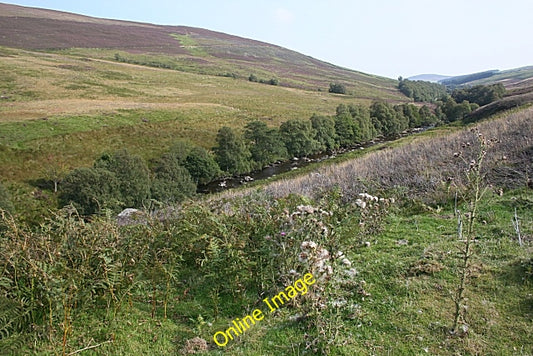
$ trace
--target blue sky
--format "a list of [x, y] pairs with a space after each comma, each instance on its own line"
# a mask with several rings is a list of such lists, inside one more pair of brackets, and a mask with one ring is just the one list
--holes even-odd
[[106, 0], [75, 1], [71, 0], [30, 0], [8, 1], [4, 2], [27, 6], [40, 7], [84, 14], [99, 17], [172, 25], [185, 25], [205, 28], [272, 43], [345, 67], [369, 73], [395, 78], [401, 75], [405, 77], [426, 73], [457, 75], [492, 69], [509, 69], [533, 64], [533, 0], [449, 0], [445, 1], [415, 0], [288, 0], [284, 1], [270, 0], [153, 0], [149, 1], [137, 0], [122, 1]]

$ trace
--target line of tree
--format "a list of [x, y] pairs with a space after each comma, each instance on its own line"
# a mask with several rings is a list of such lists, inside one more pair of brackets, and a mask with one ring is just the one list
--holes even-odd
[[435, 112], [440, 121], [445, 122], [452, 122], [460, 120], [464, 120], [473, 121], [471, 114], [480, 107], [487, 105], [500, 99], [505, 95], [506, 91], [502, 84], [495, 84], [493, 85], [479, 85], [471, 87], [454, 89], [450, 95], [443, 96], [440, 100], [436, 102], [437, 106]]
[[92, 167], [81, 167], [69, 172], [59, 186], [59, 201], [62, 205], [73, 204], [82, 215], [91, 215], [106, 209], [117, 211], [126, 208], [140, 208], [157, 203], [169, 204], [181, 202], [196, 193], [197, 185], [209, 183], [222, 175], [233, 175], [247, 173], [277, 161], [335, 150], [369, 141], [378, 136], [395, 136], [409, 128], [435, 124], [437, 119], [427, 106], [418, 107], [412, 104], [392, 105], [383, 101], [376, 101], [368, 108], [361, 105], [339, 105], [334, 116], [314, 115], [306, 120], [293, 119], [282, 123], [278, 128], [273, 128], [261, 121], [250, 121], [241, 133], [229, 127], [222, 127], [217, 134], [215, 147], [210, 151], [181, 141], [176, 143], [149, 167], [142, 158], [125, 150], [103, 154], [94, 163]]
[[403, 94], [413, 99], [417, 102], [435, 102], [448, 94], [446, 86], [438, 83], [434, 83], [426, 81], [413, 81], [399, 77], [399, 84], [398, 88]]
[[481, 72], [454, 77], [448, 79], [442, 80], [442, 84], [446, 85], [447, 87], [454, 88], [461, 85], [474, 81], [489, 78], [499, 73], [499, 70], [491, 70], [487, 71]]
[[322, 152], [333, 151], [341, 147], [347, 147], [366, 142], [378, 136], [394, 137], [409, 128], [432, 125], [437, 122], [437, 118], [427, 106], [418, 107], [413, 104], [392, 105], [383, 101], [376, 101], [368, 108], [361, 105], [338, 105], [335, 116], [325, 116], [313, 115], [309, 120], [293, 119], [282, 123], [279, 128], [270, 128], [262, 121], [253, 121], [247, 124], [242, 135], [229, 127], [224, 127], [219, 130], [216, 139], [216, 145], [213, 149], [217, 163], [221, 169], [229, 174], [239, 174], [263, 167], [276, 161], [288, 159], [292, 157], [303, 157]]
[[154, 163], [154, 167], [150, 170], [142, 158], [123, 149], [111, 154], [103, 154], [95, 161], [92, 167], [83, 167], [75, 169], [66, 175], [59, 188], [59, 201], [61, 205], [73, 204], [81, 215], [89, 215], [98, 213], [104, 209], [115, 211], [132, 207], [139, 208], [149, 205], [155, 201], [166, 204], [180, 202], [196, 193], [197, 184], [205, 184], [220, 175], [220, 170], [212, 153], [201, 147], [195, 147], [183, 142], [179, 142], [174, 145]]
[[454, 89], [451, 95], [453, 99], [457, 102], [462, 102], [466, 100], [471, 103], [474, 103], [480, 106], [483, 106], [502, 98], [506, 92], [505, 87], [500, 83], [490, 85], [478, 85], [471, 87]]

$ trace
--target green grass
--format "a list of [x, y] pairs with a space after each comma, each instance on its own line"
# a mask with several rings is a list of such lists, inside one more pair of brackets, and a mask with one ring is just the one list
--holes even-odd
[[189, 35], [172, 34], [171, 36], [179, 41], [183, 47], [185, 47], [192, 55], [202, 57], [208, 56], [208, 54], [205, 50], [198, 46], [198, 42], [196, 41]]
[[52, 155], [72, 168], [90, 164], [100, 153], [126, 147], [148, 159], [155, 158], [176, 140], [184, 138], [207, 148], [212, 148], [217, 130], [226, 124], [240, 130], [249, 120], [260, 119], [273, 126], [292, 118], [308, 119], [313, 113], [331, 115], [340, 103], [368, 103], [367, 99], [358, 100], [352, 97], [265, 85], [244, 80], [187, 73], [92, 59], [86, 56], [112, 55], [109, 51], [87, 50], [74, 56], [13, 50], [10, 56], [0, 58], [0, 75], [8, 79], [2, 83], [6, 98], [0, 107], [0, 146], [4, 154], [0, 158], [0, 179], [17, 184], [40, 178], [42, 161]]
[[[467, 286], [469, 333], [463, 337], [449, 335], [453, 306], [450, 294], [457, 286], [456, 225], [451, 201], [438, 212], [413, 213], [409, 205], [399, 205], [386, 220], [383, 232], [368, 237], [369, 245], [352, 244], [346, 253], [359, 273], [354, 279], [365, 282], [365, 290], [370, 294], [364, 297], [354, 292], [349, 302], [360, 305], [360, 313], [355, 317], [342, 319], [340, 338], [345, 340], [343, 346], [333, 346], [330, 355], [419, 354], [448, 355], [530, 355], [533, 347], [530, 336], [533, 329], [533, 307], [531, 295], [531, 281], [524, 280], [524, 272], [519, 265], [521, 261], [531, 257], [533, 230], [533, 197], [528, 190], [515, 190], [500, 196], [488, 196], [479, 208], [481, 213], [473, 259], [472, 274]], [[187, 341], [196, 336], [205, 339], [209, 345], [208, 355], [299, 355], [305, 352], [304, 333], [308, 332], [303, 323], [291, 321], [290, 317], [299, 313], [299, 306], [283, 307], [276, 314], [266, 314], [265, 318], [222, 349], [212, 342], [213, 333], [228, 327], [233, 319], [247, 314], [261, 302], [255, 291], [249, 291], [240, 302], [231, 298], [221, 299], [217, 318], [207, 289], [193, 289], [174, 294], [169, 305], [169, 318], [164, 320], [160, 306], [155, 319], [150, 318], [149, 297], [137, 294], [131, 304], [126, 304], [113, 323], [101, 323], [106, 310], [80, 313], [75, 318], [67, 349], [73, 351], [89, 345], [101, 345], [85, 353], [91, 355], [178, 354]], [[524, 247], [519, 247], [509, 220], [516, 208], [522, 223], [522, 233], [528, 240]], [[42, 341], [32, 349], [23, 349], [30, 354], [45, 355], [61, 348], [60, 337], [55, 345]], [[357, 225], [359, 221], [346, 219], [337, 229], [341, 240], [351, 240], [349, 224]], [[192, 270], [186, 283], [194, 283], [202, 275]], [[414, 268], [428, 266], [436, 261], [437, 269]]]

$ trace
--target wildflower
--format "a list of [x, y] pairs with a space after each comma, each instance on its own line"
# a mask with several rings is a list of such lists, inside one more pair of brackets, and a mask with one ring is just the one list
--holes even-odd
[[306, 252], [302, 252], [299, 254], [298, 261], [302, 263], [307, 261], [309, 257], [309, 256]]
[[283, 231], [281, 232], [280, 233], [281, 236], [286, 236], [287, 234], [287, 233]]
[[351, 260], [350, 262], [347, 258], [343, 258], [341, 262], [343, 262], [341, 263], [349, 267], [351, 266]]
[[345, 306], [347, 303], [347, 301], [343, 299], [338, 299], [331, 302], [331, 304], [332, 306], [337, 308]]
[[349, 277], [353, 277], [357, 275], [358, 273], [356, 269], [355, 268], [351, 268], [351, 269], [345, 271], [345, 274]]
[[312, 241], [303, 241], [301, 245], [301, 249], [313, 249], [313, 250], [317, 248], [317, 243]]
[[323, 248], [322, 248], [320, 249], [319, 249], [317, 257], [320, 259], [325, 260], [329, 260], [330, 256], [329, 251]]
[[315, 212], [315, 208], [309, 205], [299, 205], [298, 207], [297, 205], [297, 210], [298, 210], [303, 213], [313, 214]]

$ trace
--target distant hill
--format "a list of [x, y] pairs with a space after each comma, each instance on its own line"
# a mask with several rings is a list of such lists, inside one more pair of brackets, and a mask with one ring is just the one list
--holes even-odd
[[450, 76], [441, 75], [435, 74], [420, 74], [422, 75], [418, 75], [410, 77], [407, 79], [414, 81], [421, 81], [438, 82], [450, 78]]
[[342, 82], [354, 96], [366, 98], [401, 96], [396, 88], [397, 82], [391, 79], [372, 75], [340, 67], [275, 45], [204, 29], [181, 26], [165, 26], [143, 23], [103, 19], [56, 11], [18, 6], [0, 3], [0, 46], [32, 50], [60, 51], [64, 53], [104, 59], [118, 58], [128, 63], [145, 64], [196, 73], [238, 77], [246, 79], [252, 74], [266, 81], [275, 78], [284, 86], [314, 90], [327, 90], [332, 82]]
[[436, 74], [423, 74], [410, 77], [407, 79], [414, 81], [424, 81], [440, 83], [450, 88], [465, 86], [483, 85], [501, 83], [508, 89], [515, 89], [533, 86], [533, 65], [519, 68], [501, 71], [502, 70], [491, 70], [475, 73], [457, 76], [448, 76]]
[[470, 74], [460, 76], [450, 77], [438, 81], [441, 83], [449, 87], [481, 85], [501, 83], [508, 89], [514, 89], [524, 87], [528, 87], [533, 85], [533, 66], [523, 67], [504, 71], [496, 70], [492, 70]]

